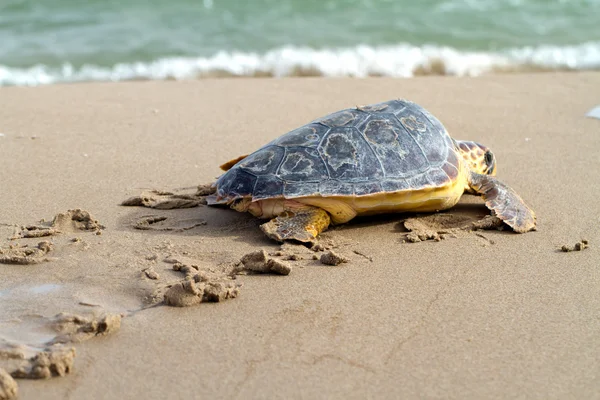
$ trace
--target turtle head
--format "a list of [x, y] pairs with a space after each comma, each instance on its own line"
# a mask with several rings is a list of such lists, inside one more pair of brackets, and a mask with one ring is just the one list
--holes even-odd
[[476, 142], [468, 141], [456, 141], [457, 147], [463, 159], [471, 171], [481, 174], [496, 176], [496, 160], [494, 155], [489, 148]]

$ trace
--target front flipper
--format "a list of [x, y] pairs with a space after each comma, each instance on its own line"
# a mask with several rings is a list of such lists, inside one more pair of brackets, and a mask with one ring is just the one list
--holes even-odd
[[492, 176], [471, 172], [469, 179], [469, 186], [475, 192], [483, 196], [486, 206], [495, 213], [496, 216], [502, 220], [516, 232], [523, 233], [536, 229], [536, 217], [534, 211], [528, 207], [517, 193], [508, 186]]
[[285, 240], [295, 240], [308, 243], [315, 242], [318, 235], [328, 227], [330, 223], [330, 217], [323, 209], [315, 207], [302, 205], [301, 207], [286, 208], [284, 212], [268, 222], [261, 225], [261, 230], [270, 238], [282, 242]]

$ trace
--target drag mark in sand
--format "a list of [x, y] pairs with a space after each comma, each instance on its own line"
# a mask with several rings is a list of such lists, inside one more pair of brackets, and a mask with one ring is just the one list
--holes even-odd
[[[307, 299], [292, 307], [285, 307], [269, 317], [277, 320], [271, 331], [265, 331], [258, 346], [261, 350], [256, 358], [246, 360], [244, 374], [235, 385], [231, 398], [244, 398], [243, 391], [245, 386], [249, 385], [256, 376], [260, 373], [259, 369], [263, 364], [280, 365], [284, 363], [293, 363], [314, 367], [327, 362], [337, 363], [329, 368], [337, 368], [345, 366], [373, 374], [378, 373], [375, 368], [359, 360], [347, 357], [338, 335], [343, 318], [338, 314], [331, 315], [329, 310], [324, 310], [317, 301]], [[325, 333], [322, 335], [315, 335], [315, 332]], [[272, 350], [277, 348], [281, 350], [276, 352]], [[281, 347], [280, 343], [286, 343]]]
[[[0, 400], [14, 398], [17, 392], [18, 386], [14, 379], [49, 379], [55, 377], [62, 377], [72, 372], [76, 353], [75, 348], [66, 345], [70, 343], [78, 343], [99, 336], [104, 336], [113, 333], [120, 329], [122, 314], [108, 314], [84, 316], [62, 313], [49, 320], [44, 319], [42, 324], [52, 329], [57, 335], [50, 340], [45, 342], [41, 348], [10, 343], [3, 340], [5, 348], [0, 348], [0, 361], [12, 361], [8, 364], [19, 363], [9, 374], [2, 368], [0, 368]], [[25, 351], [29, 352], [33, 351], [34, 355], [25, 360]]]
[[353, 253], [358, 255], [370, 261], [371, 262], [373, 262], [373, 257], [371, 256], [369, 256], [357, 250], [353, 250]]
[[[64, 376], [72, 371], [75, 354], [75, 349], [67, 344], [80, 342], [96, 337], [110, 334], [120, 329], [122, 314], [92, 314], [88, 316], [62, 313], [52, 318], [39, 317], [33, 319], [25, 315], [13, 320], [20, 326], [24, 324], [36, 332], [48, 331], [47, 333], [34, 335], [17, 343], [5, 338], [0, 338], [0, 360], [2, 364], [2, 371], [9, 370], [10, 374], [0, 372], [0, 399], [9, 398], [17, 393], [16, 379], [45, 379]], [[43, 220], [33, 225], [16, 226], [17, 230], [8, 240], [13, 241], [22, 241], [30, 239], [51, 237], [71, 233], [90, 232], [90, 234], [100, 235], [105, 227], [87, 211], [80, 209], [73, 209], [55, 215], [51, 222]], [[0, 263], [8, 264], [29, 265], [51, 260], [47, 255], [54, 250], [55, 244], [49, 241], [40, 241], [37, 245], [16, 243], [0, 248]], [[28, 296], [45, 296], [61, 286], [54, 284], [42, 284], [28, 289]], [[80, 242], [81, 238], [72, 238], [70, 242]], [[30, 358], [25, 359], [25, 354], [32, 354]], [[10, 376], [11, 381], [7, 379], [6, 375]]]
[[377, 373], [376, 369], [372, 368], [368, 366], [346, 358], [336, 354], [331, 354], [327, 353], [329, 354], [324, 354], [314, 357], [310, 364], [314, 366], [318, 364], [328, 360], [332, 360], [349, 366], [355, 368], [360, 369], [366, 372], [373, 373]]
[[201, 220], [180, 221], [173, 223], [170, 222], [168, 217], [164, 216], [157, 216], [153, 215], [151, 216], [145, 216], [140, 218], [134, 223], [133, 228], [140, 230], [167, 231], [181, 232], [193, 229], [197, 227], [206, 225], [208, 222]]
[[395, 343], [388, 354], [385, 358], [385, 365], [389, 364], [392, 360], [405, 346], [409, 342], [419, 336], [426, 325], [430, 314], [439, 300], [453, 288], [454, 284], [467, 274], [474, 266], [470, 265], [458, 272], [448, 280], [442, 289], [436, 292], [426, 305], [421, 316], [415, 326], [409, 330], [408, 335]]
[[432, 299], [428, 302], [423, 313], [416, 326], [412, 328], [409, 334], [404, 338], [399, 341], [395, 344], [390, 352], [387, 356], [385, 360], [385, 364], [388, 364], [391, 360], [397, 353], [401, 351], [404, 345], [419, 335], [421, 330], [425, 325], [430, 312], [433, 307], [437, 302], [442, 294], [445, 294], [447, 290], [443, 290], [436, 293]]

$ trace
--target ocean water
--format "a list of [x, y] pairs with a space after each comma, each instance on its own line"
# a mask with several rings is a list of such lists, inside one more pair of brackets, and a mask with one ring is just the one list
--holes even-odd
[[225, 76], [378, 76], [409, 77], [428, 74], [467, 75], [517, 71], [575, 70], [600, 69], [600, 0], [223, 0], [0, 0], [0, 85], [33, 85], [60, 82], [133, 80], [138, 79], [190, 79]]

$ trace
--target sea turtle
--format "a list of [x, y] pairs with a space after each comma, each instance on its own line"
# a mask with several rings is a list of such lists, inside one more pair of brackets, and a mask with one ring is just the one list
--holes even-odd
[[428, 212], [444, 210], [453, 207], [465, 192], [482, 195], [487, 207], [515, 231], [521, 233], [536, 229], [536, 215], [512, 189], [494, 177], [496, 173], [496, 161], [492, 152], [485, 146], [476, 142], [455, 140], [448, 133], [440, 121], [418, 104], [405, 100], [392, 100], [385, 102], [335, 112], [282, 135], [251, 154], [237, 158], [220, 166], [226, 172], [218, 178], [212, 204], [225, 204], [240, 212], [249, 212], [254, 216], [271, 220], [260, 226], [267, 236], [278, 241], [291, 240], [314, 242], [320, 233], [330, 225], [348, 222], [356, 216], [396, 212]]

